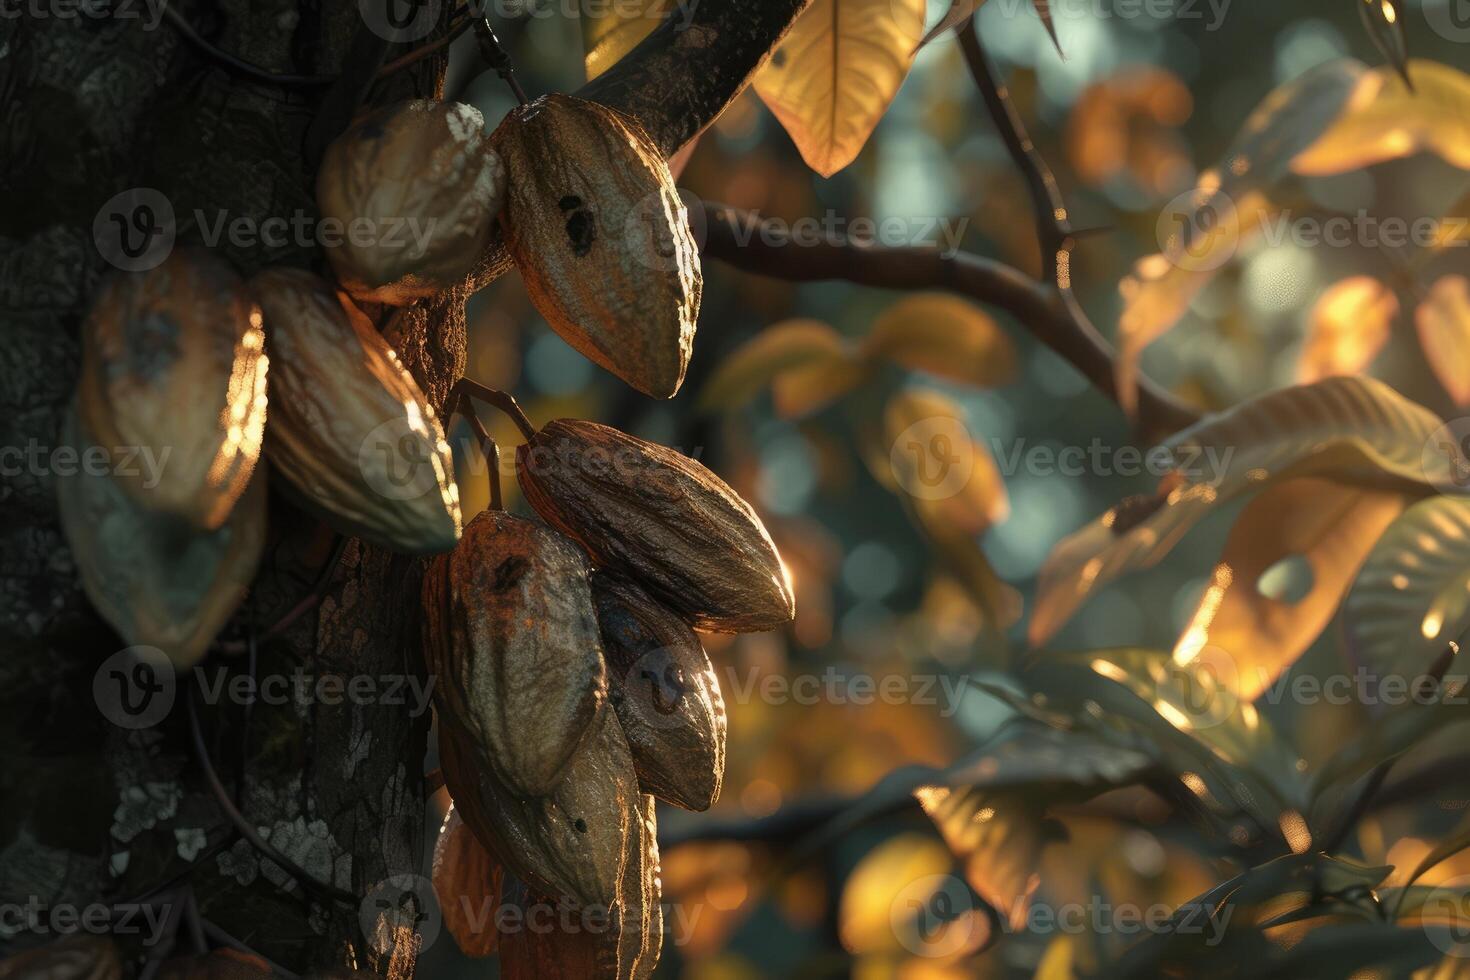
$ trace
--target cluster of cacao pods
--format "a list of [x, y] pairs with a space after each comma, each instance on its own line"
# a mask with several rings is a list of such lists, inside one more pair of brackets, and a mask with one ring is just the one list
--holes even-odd
[[[690, 810], [705, 810], [717, 799], [724, 771], [726, 718], [716, 674], [695, 630], [737, 632], [777, 629], [795, 616], [791, 587], [772, 541], [750, 506], [712, 471], [674, 451], [592, 422], [563, 419], [537, 430], [516, 453], [517, 477], [536, 519], [488, 509], [469, 522], [456, 549], [433, 560], [423, 582], [425, 660], [434, 677], [441, 766], [456, 808], [440, 839], [446, 854], [435, 865], [441, 905], [500, 888], [502, 902], [560, 901], [609, 912], [614, 929], [580, 937], [501, 936], [499, 955], [515, 976], [566, 975], [618, 978], [646, 976], [658, 959], [659, 891], [654, 798]], [[494, 944], [460, 921], [462, 948], [485, 952]]]

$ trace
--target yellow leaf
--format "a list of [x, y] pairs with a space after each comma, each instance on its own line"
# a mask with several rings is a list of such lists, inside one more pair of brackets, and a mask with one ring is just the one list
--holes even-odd
[[909, 389], [896, 394], [885, 407], [883, 454], [869, 459], [876, 478], [895, 492], [909, 495], [917, 509], [932, 517], [932, 522], [952, 533], [978, 534], [1009, 516], [1009, 503], [1005, 485], [989, 448], [973, 439], [962, 407], [942, 393], [925, 389]]
[[1393, 322], [1399, 311], [1399, 300], [1386, 285], [1372, 276], [1354, 276], [1339, 281], [1323, 292], [1309, 315], [1308, 335], [1298, 364], [1297, 379], [1299, 383], [1311, 383], [1330, 376], [1361, 373], [1368, 367], [1388, 340]]
[[[1331, 619], [1357, 571], [1381, 534], [1405, 507], [1404, 495], [1393, 491], [1361, 489], [1316, 479], [1297, 479], [1278, 483], [1253, 500], [1233, 526], [1217, 567], [1193, 617], [1174, 648], [1175, 663], [1198, 663], [1211, 669], [1240, 699], [1253, 700], [1305, 651]], [[1276, 590], [1273, 580], [1298, 575], [1300, 589]]]
[[1120, 405], [1131, 415], [1136, 408], [1137, 363], [1143, 349], [1176, 325], [1198, 293], [1237, 250], [1259, 235], [1266, 222], [1269, 201], [1266, 191], [1286, 173], [1291, 161], [1334, 121], [1369, 74], [1362, 64], [1349, 58], [1322, 64], [1270, 93], [1247, 119], [1220, 165], [1202, 173], [1195, 189], [1173, 200], [1160, 217], [1156, 231], [1162, 251], [1139, 260], [1131, 274], [1119, 283], [1124, 302], [1119, 325], [1119, 351], [1114, 369]]
[[1470, 629], [1470, 498], [1441, 495], [1414, 504], [1387, 530], [1369, 554], [1344, 606], [1345, 631], [1350, 652], [1379, 679], [1392, 676], [1413, 680], [1422, 675], [1449, 644]]
[[1011, 341], [987, 313], [967, 300], [944, 293], [926, 292], [908, 295], [888, 307], [879, 317], [859, 350], [866, 358], [885, 358], [902, 366], [966, 384], [985, 386], [1008, 384], [1016, 377], [1017, 357]]
[[587, 79], [591, 80], [604, 72], [635, 47], [665, 19], [672, 5], [672, 0], [642, 0], [636, 5], [584, 3], [580, 18], [586, 53], [585, 62]]
[[1470, 405], [1470, 281], [1459, 275], [1449, 275], [1438, 280], [1430, 289], [1428, 295], [1416, 312], [1416, 328], [1426, 359], [1441, 384], [1458, 406]]
[[1456, 456], [1425, 451], [1442, 420], [1381, 382], [1365, 376], [1329, 378], [1315, 384], [1274, 391], [1209, 418], [1167, 440], [1148, 460], [1166, 470], [1155, 496], [1128, 499], [1059, 543], [1043, 565], [1029, 636], [1033, 645], [1045, 642], [1089, 597], [1124, 573], [1156, 564], [1191, 527], [1221, 503], [1283, 477], [1318, 475], [1354, 477], [1381, 474], [1412, 484], [1454, 488]]
[[772, 385], [778, 412], [789, 418], [815, 410], [860, 382], [864, 374], [845, 339], [828, 324], [812, 319], [791, 319], [771, 325], [728, 357], [702, 389], [698, 403], [701, 410], [734, 409], [755, 397], [766, 385]]
[[1370, 72], [1354, 94], [1346, 112], [1292, 161], [1292, 169], [1303, 175], [1333, 175], [1424, 152], [1434, 153], [1458, 168], [1470, 168], [1470, 76], [1450, 66], [1416, 58], [1408, 63], [1408, 73], [1415, 83], [1413, 92], [1389, 66]]
[[797, 19], [786, 37], [754, 78], [754, 89], [790, 135], [808, 166], [826, 178], [847, 166], [858, 155], [907, 76], [924, 25], [925, 0], [816, 0]]
[[[839, 936], [844, 949], [854, 955], [902, 952], [900, 931], [914, 914], [934, 902], [937, 893], [947, 882], [953, 862], [948, 849], [929, 835], [909, 833], [890, 838], [865, 855], [849, 876], [843, 888], [839, 908]], [[982, 919], [973, 925], [983, 932], [986, 926]], [[971, 912], [979, 917], [979, 909]]]
[[1064, 934], [1056, 937], [1048, 945], [1034, 975], [1034, 980], [1074, 980], [1075, 976], [1073, 968], [1073, 948], [1071, 938]]
[[1041, 882], [1038, 870], [1042, 850], [1048, 842], [1042, 831], [1042, 809], [1017, 793], [993, 793], [981, 787], [957, 788], [933, 786], [921, 788], [914, 794], [952, 852], [961, 860], [968, 883], [995, 911], [1007, 928], [1017, 931], [1025, 926], [1032, 896]]

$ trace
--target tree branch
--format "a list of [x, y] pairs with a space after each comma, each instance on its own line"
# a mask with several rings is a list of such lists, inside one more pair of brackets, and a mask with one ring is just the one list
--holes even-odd
[[[965, 252], [945, 252], [933, 247], [884, 247], [828, 236], [817, 242], [793, 242], [783, 226], [766, 223], [753, 214], [718, 204], [705, 204], [707, 234], [703, 254], [750, 272], [790, 281], [841, 280], [869, 286], [901, 290], [944, 289], [1011, 313], [1026, 330], [1080, 371], [1098, 389], [1116, 401], [1112, 348], [1102, 336], [1078, 322], [1061, 291], [998, 261]], [[1140, 423], [1147, 438], [1169, 435], [1195, 422], [1199, 414], [1148, 380], [1142, 378], [1139, 393]]]

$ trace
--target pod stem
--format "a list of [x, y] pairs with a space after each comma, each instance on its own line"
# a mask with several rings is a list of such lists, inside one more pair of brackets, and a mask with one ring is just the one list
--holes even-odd
[[530, 101], [514, 72], [514, 68], [509, 55], [496, 35], [488, 17], [474, 17], [474, 26], [480, 54], [483, 61], [499, 75], [507, 84], [520, 104], [525, 105]]
[[503, 510], [503, 502], [500, 469], [500, 456], [497, 444], [474, 409], [472, 401], [469, 395], [461, 391], [455, 410], [469, 423], [477, 438], [487, 463], [490, 494], [490, 505], [492, 509]]
[[510, 417], [527, 440], [533, 439], [538, 431], [510, 393], [490, 388], [466, 378], [460, 378], [455, 387], [459, 394], [484, 401]]

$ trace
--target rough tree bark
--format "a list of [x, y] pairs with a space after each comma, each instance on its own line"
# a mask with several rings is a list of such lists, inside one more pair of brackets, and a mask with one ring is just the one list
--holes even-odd
[[[93, 699], [93, 677], [101, 662], [124, 645], [91, 611], [57, 521], [54, 490], [58, 422], [75, 385], [80, 320], [108, 267], [93, 241], [93, 221], [104, 201], [127, 188], [154, 187], [172, 202], [183, 243], [198, 235], [193, 212], [226, 219], [313, 215], [311, 156], [360, 85], [364, 58], [379, 53], [353, 0], [220, 0], [176, 8], [221, 49], [270, 71], [335, 75], [347, 64], [358, 78], [335, 88], [268, 85], [226, 70], [164, 20], [153, 31], [125, 16], [8, 16], [0, 22], [0, 328], [0, 446], [8, 447], [0, 490], [4, 514], [0, 551], [0, 903], [60, 907], [125, 902], [186, 874], [206, 918], [294, 971], [348, 965], [387, 973], [389, 963], [360, 942], [357, 906], [316, 899], [233, 834], [191, 754], [181, 678], [178, 705], [154, 728], [130, 732], [107, 722]], [[362, 896], [388, 875], [419, 872], [427, 720], [391, 703], [315, 705], [308, 700], [254, 707], [247, 733], [239, 705], [204, 705], [201, 719], [215, 764], [261, 836], [316, 877]], [[667, 24], [583, 94], [634, 113], [668, 153], [690, 140], [736, 94], [808, 0], [706, 0], [685, 32]], [[258, 675], [422, 675], [416, 602], [421, 563], [350, 541], [343, 549], [321, 604], [259, 649]], [[507, 267], [503, 249], [493, 248], [471, 281], [441, 298], [396, 313], [372, 311], [422, 385], [440, 407], [465, 364], [464, 299]], [[275, 499], [271, 542], [252, 594], [223, 637], [236, 648], [251, 626], [271, 624], [308, 593], [334, 550], [327, 530]], [[366, 104], [438, 95], [446, 62], [441, 52], [368, 88]], [[230, 245], [219, 246], [244, 274], [273, 262], [325, 269], [320, 249]], [[0, 956], [53, 936], [0, 933]], [[243, 671], [243, 659], [216, 653], [205, 670]], [[139, 953], [141, 936], [124, 937], [128, 952]], [[451, 11], [441, 4], [441, 33]]]

